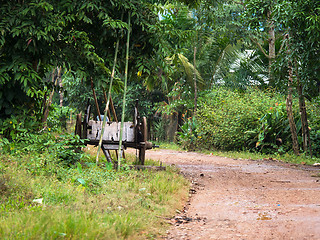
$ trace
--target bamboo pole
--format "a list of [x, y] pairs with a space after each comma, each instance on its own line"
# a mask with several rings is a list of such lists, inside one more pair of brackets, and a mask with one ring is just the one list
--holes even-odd
[[122, 143], [122, 138], [124, 122], [125, 111], [126, 97], [127, 86], [128, 72], [129, 51], [130, 33], [130, 26], [131, 14], [129, 11], [128, 20], [128, 31], [127, 36], [126, 51], [126, 55], [125, 74], [125, 80], [124, 89], [123, 102], [122, 109], [121, 124], [119, 140], [119, 146], [118, 165], [118, 170], [120, 170], [122, 153], [121, 151]]
[[[117, 60], [117, 56], [119, 47], [119, 37], [116, 44], [116, 46], [114, 60], [114, 62], [111, 76], [109, 88], [107, 101], [106, 102], [106, 106], [104, 112], [104, 116], [107, 114], [107, 111], [109, 114], [109, 106], [111, 95], [113, 79], [114, 79], [116, 64]], [[103, 120], [102, 129], [102, 131], [100, 137], [99, 142], [96, 159], [96, 164], [98, 164], [98, 160], [100, 151], [101, 149], [102, 143], [102, 139], [106, 123], [106, 118], [105, 116]], [[105, 91], [104, 94], [105, 96]]]

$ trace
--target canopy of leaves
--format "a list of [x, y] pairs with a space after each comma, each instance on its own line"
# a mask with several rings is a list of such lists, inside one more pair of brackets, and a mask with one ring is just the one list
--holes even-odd
[[[4, 117], [14, 113], [19, 106], [25, 109], [34, 109], [35, 113], [41, 114], [42, 100], [47, 91], [53, 89], [50, 73], [55, 66], [61, 66], [67, 69], [71, 69], [86, 81], [92, 77], [97, 87], [106, 87], [108, 81], [113, 58], [115, 40], [120, 38], [120, 47], [125, 44], [124, 38], [128, 25], [125, 23], [129, 10], [132, 14], [132, 25], [133, 39], [130, 44], [131, 52], [130, 60], [131, 68], [134, 69], [138, 66], [146, 66], [150, 68], [150, 62], [145, 63], [144, 59], [152, 59], [155, 49], [160, 46], [156, 45], [157, 33], [152, 27], [158, 20], [156, 11], [148, 1], [104, 1], [100, 0], [86, 1], [78, 1], [64, 0], [60, 1], [48, 0], [35, 0], [25, 1], [16, 0], [12, 1], [0, 1], [0, 110], [0, 117]], [[125, 58], [122, 59], [117, 67], [121, 68]], [[124, 54], [124, 50], [120, 54]]]

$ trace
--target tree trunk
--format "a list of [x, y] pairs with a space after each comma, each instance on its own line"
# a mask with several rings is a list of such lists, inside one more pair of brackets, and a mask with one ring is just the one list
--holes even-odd
[[194, 57], [193, 61], [194, 69], [194, 116], [196, 115], [197, 109], [197, 83], [196, 68], [196, 53], [197, 49], [198, 48], [194, 47]]
[[60, 75], [59, 80], [59, 86], [60, 90], [59, 88], [60, 103], [60, 107], [64, 106], [63, 105], [63, 90], [62, 79]]
[[291, 133], [292, 138], [293, 150], [296, 155], [299, 155], [299, 148], [297, 135], [296, 126], [294, 120], [292, 109], [292, 86], [291, 88], [290, 86], [291, 90], [288, 90], [288, 95], [286, 101], [286, 108], [289, 122]]
[[46, 123], [49, 113], [49, 109], [52, 104], [52, 101], [55, 90], [55, 86], [57, 85], [59, 77], [60, 79], [61, 77], [61, 67], [57, 67], [57, 75], [55, 75], [56, 69], [53, 70], [52, 75], [53, 88], [51, 93], [50, 93], [48, 101], [45, 104], [44, 112], [43, 114], [42, 121], [41, 119], [42, 124], [46, 125]]
[[268, 70], [269, 76], [269, 82], [273, 83], [274, 82], [272, 68], [272, 64], [276, 57], [275, 40], [275, 36], [274, 23], [272, 19], [270, 19], [271, 17], [271, 10], [269, 10], [268, 13], [268, 18], [269, 32], [268, 30], [269, 36], [269, 40], [268, 38], [269, 46], [269, 66]]
[[174, 142], [176, 137], [176, 133], [178, 128], [178, 113], [175, 112], [175, 113], [169, 115], [169, 123], [166, 130], [166, 140], [168, 140], [170, 142]]
[[288, 74], [289, 72], [288, 87], [288, 95], [286, 101], [286, 106], [287, 114], [289, 122], [291, 132], [293, 148], [293, 152], [297, 155], [299, 155], [299, 146], [298, 142], [296, 126], [294, 120], [292, 108], [292, 86], [293, 82], [292, 73], [292, 65], [290, 60], [289, 64], [288, 69], [289, 67]]
[[297, 89], [299, 97], [299, 105], [301, 120], [302, 132], [303, 144], [303, 148], [304, 152], [308, 152], [309, 149], [309, 153], [311, 157], [312, 155], [311, 145], [310, 134], [308, 124], [306, 107], [305, 100], [305, 99], [302, 92], [302, 87], [300, 82], [298, 78], [297, 83]]

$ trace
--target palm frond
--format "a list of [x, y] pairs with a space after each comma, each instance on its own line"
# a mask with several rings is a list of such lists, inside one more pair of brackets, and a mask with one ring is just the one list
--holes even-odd
[[198, 83], [200, 88], [204, 86], [205, 84], [205, 82], [198, 71], [193, 64], [189, 62], [189, 61], [185, 56], [181, 54], [177, 54], [178, 58], [184, 69], [184, 74], [185, 72], [187, 82], [191, 85], [189, 86], [193, 86], [193, 84], [192, 84], [194, 80], [194, 74], [196, 74], [197, 79], [197, 83]]

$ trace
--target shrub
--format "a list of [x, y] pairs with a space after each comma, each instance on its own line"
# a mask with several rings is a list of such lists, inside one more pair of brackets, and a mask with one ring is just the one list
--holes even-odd
[[74, 109], [70, 108], [71, 107], [65, 106], [61, 107], [55, 104], [54, 103], [51, 107], [47, 121], [47, 125], [49, 128], [57, 130], [61, 128], [64, 129], [68, 128], [67, 127], [67, 120], [70, 114], [74, 112]]
[[309, 120], [310, 134], [312, 150], [314, 155], [318, 157], [320, 156], [320, 97], [316, 97], [312, 102], [307, 102], [308, 120]]
[[197, 119], [195, 117], [191, 117], [185, 120], [184, 119], [184, 123], [181, 127], [181, 131], [179, 132], [178, 133], [178, 139], [179, 143], [184, 149], [191, 150], [191, 151], [196, 149], [197, 140], [202, 138], [201, 133], [200, 134], [197, 130], [199, 126]]
[[3, 139], [5, 138], [11, 141], [11, 140], [15, 141], [19, 135], [19, 134], [28, 132], [29, 131], [35, 131], [40, 128], [40, 126], [35, 116], [24, 115], [18, 116], [13, 115], [9, 118], [3, 119], [0, 118], [0, 135]]
[[[48, 129], [41, 133], [37, 132], [31, 132], [23, 131], [16, 134], [14, 140], [9, 141], [9, 140], [5, 138], [1, 139], [0, 144], [0, 148], [2, 148], [2, 151], [13, 154], [28, 153], [30, 154], [30, 162], [39, 162], [41, 158], [41, 154], [47, 154], [55, 161], [69, 166], [74, 164], [81, 159], [83, 155], [82, 151], [77, 151], [84, 146], [84, 139], [80, 139], [79, 135], [68, 134], [56, 136], [51, 132], [49, 127]], [[50, 160], [49, 159], [44, 161], [46, 162]]]
[[[291, 134], [287, 116], [285, 102], [280, 103], [276, 102], [274, 106], [269, 108], [263, 116], [259, 119], [260, 127], [251, 131], [246, 132], [249, 134], [252, 134], [252, 138], [251, 142], [255, 143], [255, 147], [260, 151], [266, 153], [275, 153], [273, 152], [283, 153], [290, 150], [291, 146]], [[296, 117], [296, 122], [300, 121]], [[295, 116], [299, 116], [296, 112]]]
[[199, 125], [196, 130], [197, 134], [202, 137], [197, 138], [197, 146], [209, 149], [235, 150], [250, 149], [259, 150], [268, 148], [268, 142], [274, 145], [269, 145], [272, 149], [275, 147], [276, 139], [281, 138], [286, 141], [291, 141], [287, 137], [287, 132], [283, 130], [286, 126], [285, 118], [286, 114], [285, 109], [284, 97], [271, 91], [267, 92], [263, 92], [257, 89], [250, 89], [242, 93], [219, 88], [220, 89], [214, 89], [199, 101], [199, 108], [197, 118]]

